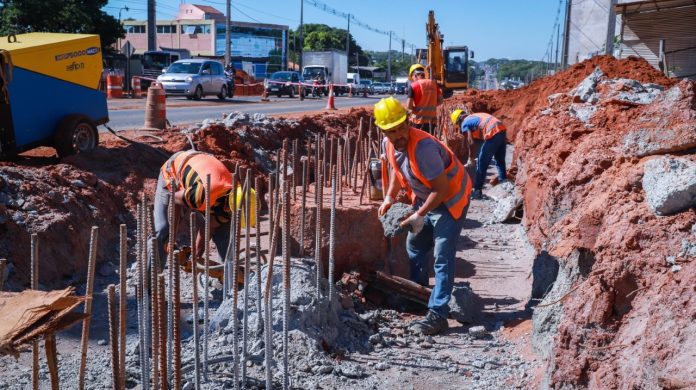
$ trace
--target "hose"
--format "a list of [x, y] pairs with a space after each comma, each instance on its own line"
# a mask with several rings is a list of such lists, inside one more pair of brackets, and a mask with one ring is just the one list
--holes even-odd
[[[128, 143], [135, 145], [144, 146], [149, 148], [155, 151], [159, 154], [168, 159], [170, 155], [159, 149], [153, 148], [150, 144], [133, 140], [123, 136], [119, 134], [114, 130], [107, 125], [103, 124], [104, 127], [111, 133], [118, 138]], [[146, 134], [142, 137], [150, 137], [155, 139], [159, 142], [156, 143], [164, 143], [164, 140], [160, 137], [150, 134]]]

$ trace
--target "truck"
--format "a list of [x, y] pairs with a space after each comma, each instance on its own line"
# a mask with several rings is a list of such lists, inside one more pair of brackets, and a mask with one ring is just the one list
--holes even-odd
[[38, 146], [54, 146], [60, 157], [88, 151], [96, 147], [99, 141], [97, 126], [108, 122], [108, 112], [106, 94], [98, 88], [103, 68], [101, 43], [98, 35], [51, 33], [28, 33], [0, 37], [0, 108], [0, 158], [6, 159]]
[[349, 88], [352, 88], [354, 94], [362, 94], [366, 90], [366, 86], [362, 84], [361, 83], [360, 73], [347, 73], [347, 84], [349, 84]]
[[444, 98], [451, 97], [455, 90], [464, 90], [469, 87], [468, 76], [469, 58], [474, 58], [474, 52], [469, 50], [467, 46], [450, 46], [443, 49], [444, 35], [440, 33], [439, 27], [435, 20], [434, 11], [430, 10], [428, 16], [428, 21], [426, 24], [426, 35], [428, 44], [427, 53], [427, 64], [426, 68], [428, 77], [436, 81], [442, 90]]
[[[315, 83], [319, 85], [327, 85], [331, 83], [340, 85], [334, 86], [334, 92], [337, 96], [348, 92], [347, 81], [347, 57], [345, 52], [333, 51], [311, 51], [309, 52], [304, 52], [302, 57], [304, 66], [302, 72], [303, 78], [305, 82], [310, 84]], [[305, 94], [323, 94], [328, 97], [329, 91], [328, 86], [314, 88], [307, 86], [305, 88]]]
[[142, 71], [142, 76], [148, 79], [141, 80], [141, 85], [144, 90], [148, 89], [153, 79], [156, 80], [158, 76], [162, 74], [164, 69], [168, 67], [173, 63], [181, 59], [187, 59], [191, 58], [189, 50], [184, 49], [165, 49], [167, 50], [150, 51], [146, 51], [141, 55]]

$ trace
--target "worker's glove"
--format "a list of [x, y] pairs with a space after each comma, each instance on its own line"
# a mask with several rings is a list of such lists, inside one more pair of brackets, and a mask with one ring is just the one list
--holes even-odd
[[395, 202], [394, 198], [388, 195], [386, 195], [383, 201], [378, 210], [378, 215], [381, 216], [385, 214]]
[[406, 225], [411, 225], [411, 233], [417, 234], [421, 231], [424, 225], [424, 221], [425, 217], [416, 212], [411, 215], [399, 224], [403, 227], [406, 227]]

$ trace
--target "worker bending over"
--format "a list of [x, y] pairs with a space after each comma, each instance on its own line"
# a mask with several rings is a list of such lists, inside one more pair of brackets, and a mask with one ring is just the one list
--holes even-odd
[[471, 182], [463, 166], [448, 147], [432, 136], [409, 125], [406, 111], [394, 97], [380, 99], [374, 107], [375, 123], [384, 133], [383, 147], [391, 172], [385, 198], [378, 211], [379, 215], [384, 215], [395, 202], [395, 198], [401, 189], [406, 190], [416, 211], [400, 224], [405, 227], [410, 225], [406, 246], [411, 268], [410, 279], [424, 286], [428, 285], [428, 257], [430, 250], [434, 249], [435, 286], [432, 291], [428, 305], [429, 310], [425, 318], [411, 324], [411, 330], [425, 334], [437, 334], [448, 328], [449, 302], [455, 275], [455, 247], [466, 217], [471, 189]]
[[[170, 181], [174, 181], [174, 200], [176, 221], [180, 219], [182, 209], [198, 211], [197, 219], [198, 225], [196, 241], [196, 253], [192, 254], [196, 260], [202, 256], [205, 248], [204, 243], [204, 232], [205, 198], [206, 176], [210, 173], [210, 234], [216, 246], [220, 258], [224, 259], [228, 247], [231, 216], [231, 211], [233, 204], [231, 174], [221, 161], [210, 154], [196, 151], [183, 151], [175, 154], [161, 167], [155, 194], [154, 207], [154, 216], [155, 234], [157, 241], [160, 258], [160, 269], [164, 267], [165, 258], [165, 249], [169, 236], [169, 226], [168, 207], [170, 191]], [[240, 202], [241, 192], [238, 186], [235, 197], [238, 206]], [[255, 205], [252, 201], [251, 225], [255, 225], [254, 214]], [[253, 191], [247, 192], [253, 202]]]
[[464, 117], [462, 114], [464, 110], [459, 109], [452, 111], [451, 120], [455, 126], [460, 125], [461, 131], [467, 135], [467, 139], [470, 146], [474, 144], [475, 140], [483, 140], [478, 154], [472, 199], [481, 199], [486, 173], [493, 157], [495, 161], [498, 173], [499, 182], [503, 182], [506, 178], [506, 165], [505, 161], [506, 151], [506, 127], [499, 119], [487, 113], [475, 113]]
[[408, 99], [407, 106], [411, 114], [410, 120], [413, 127], [427, 132], [432, 135], [435, 131], [437, 124], [437, 106], [442, 103], [443, 97], [440, 89], [434, 80], [425, 78], [425, 68], [420, 64], [413, 64], [409, 70], [409, 78], [412, 82], [408, 84]]

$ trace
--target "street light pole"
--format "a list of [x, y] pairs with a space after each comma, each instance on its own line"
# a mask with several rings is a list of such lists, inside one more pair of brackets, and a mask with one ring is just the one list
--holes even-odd
[[[129, 10], [130, 9], [126, 6], [119, 8], [118, 18], [118, 22], [121, 27], [123, 27], [121, 21], [121, 11], [125, 10], [127, 13]], [[118, 41], [118, 47], [120, 50], [121, 44], [121, 38], [119, 38]]]
[[299, 71], [302, 72], [303, 62], [303, 46], [304, 42], [303, 31], [303, 6], [304, 0], [300, 0], [301, 10], [300, 20], [299, 33], [299, 67], [300, 67]]

